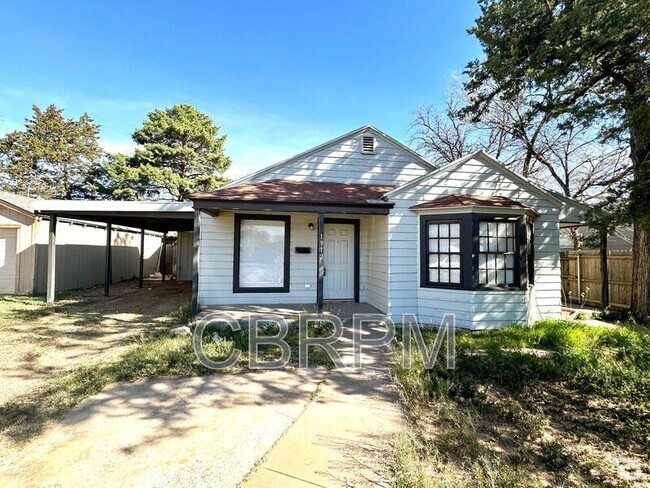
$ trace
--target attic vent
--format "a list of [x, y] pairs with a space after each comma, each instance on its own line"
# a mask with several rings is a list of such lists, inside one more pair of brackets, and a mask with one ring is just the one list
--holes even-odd
[[373, 136], [363, 136], [362, 141], [362, 152], [365, 153], [374, 153], [374, 151], [375, 141]]

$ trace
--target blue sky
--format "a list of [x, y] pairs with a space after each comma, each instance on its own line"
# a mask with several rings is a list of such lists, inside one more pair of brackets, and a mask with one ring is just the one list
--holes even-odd
[[8, 1], [0, 3], [0, 134], [20, 128], [33, 103], [42, 107], [55, 102], [70, 117], [86, 112], [100, 124], [102, 145], [109, 150], [132, 151], [131, 134], [151, 110], [187, 102], [210, 115], [228, 137], [225, 149], [234, 162], [230, 176], [239, 176], [287, 157], [363, 125], [372, 124], [406, 143], [413, 109], [425, 103], [439, 103], [450, 77], [462, 71], [467, 62], [481, 54], [477, 41], [465, 32], [479, 14], [475, 0], [421, 1], [188, 1], [107, 1], [103, 2]]

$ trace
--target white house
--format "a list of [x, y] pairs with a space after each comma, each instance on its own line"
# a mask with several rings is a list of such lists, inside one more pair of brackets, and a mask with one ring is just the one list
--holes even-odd
[[399, 323], [403, 314], [417, 314], [421, 321], [439, 324], [444, 314], [455, 313], [457, 326], [471, 329], [502, 327], [508, 323], [526, 324], [543, 317], [560, 317], [561, 295], [559, 252], [560, 225], [572, 225], [580, 220], [579, 208], [514, 173], [484, 152], [474, 153], [438, 169], [415, 152], [371, 126], [366, 126], [243, 178], [217, 190], [192, 195], [195, 212], [195, 241], [194, 308], [240, 304], [322, 303], [329, 300], [350, 300], [369, 303]]

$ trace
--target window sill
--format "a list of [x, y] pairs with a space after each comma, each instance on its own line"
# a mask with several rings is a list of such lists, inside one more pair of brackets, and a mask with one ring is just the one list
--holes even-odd
[[488, 286], [478, 286], [472, 290], [477, 291], [500, 292], [509, 292], [526, 291], [526, 288], [513, 286], [515, 287]]
[[271, 288], [267, 287], [259, 287], [243, 288], [239, 287], [233, 289], [233, 293], [289, 293], [289, 287], [280, 287], [282, 288], [274, 287]]

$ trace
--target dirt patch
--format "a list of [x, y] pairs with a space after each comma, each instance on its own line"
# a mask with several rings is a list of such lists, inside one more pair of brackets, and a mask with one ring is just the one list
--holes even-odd
[[110, 297], [104, 296], [101, 287], [64, 294], [54, 307], [47, 307], [40, 297], [6, 297], [0, 300], [0, 359], [4, 365], [0, 373], [0, 397], [5, 402], [18, 395], [38, 386], [54, 375], [89, 361], [100, 361], [117, 356], [141, 337], [168, 327], [179, 321], [170, 313], [191, 299], [191, 286], [187, 283], [146, 282], [144, 288], [139, 289], [135, 280], [113, 285]]

